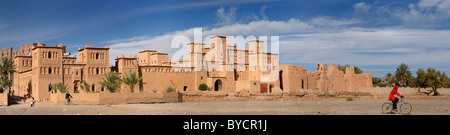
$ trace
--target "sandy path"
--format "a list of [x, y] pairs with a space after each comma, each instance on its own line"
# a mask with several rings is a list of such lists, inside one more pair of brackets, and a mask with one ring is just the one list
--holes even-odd
[[[381, 111], [380, 106], [387, 101], [381, 100], [340, 101], [328, 100], [322, 101], [246, 101], [224, 102], [201, 102], [179, 103], [151, 104], [124, 104], [107, 106], [105, 105], [55, 105], [48, 101], [38, 102], [35, 107], [30, 108], [28, 103], [24, 104], [20, 103], [15, 105], [0, 107], [0, 115], [86, 115], [170, 115], [174, 114], [181, 115], [189, 114], [192, 115], [197, 115], [201, 114], [210, 115], [234, 114], [241, 115], [312, 115], [320, 115], [324, 114], [329, 115], [380, 115]], [[441, 99], [437, 100], [431, 99], [408, 100], [413, 106], [412, 115], [450, 115], [450, 99]]]

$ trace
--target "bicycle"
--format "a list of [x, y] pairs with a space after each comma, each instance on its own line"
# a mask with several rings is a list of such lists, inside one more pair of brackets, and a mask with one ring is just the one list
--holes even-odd
[[67, 102], [67, 100], [65, 101], [65, 105], [73, 105], [73, 102], [70, 98]]
[[[404, 98], [400, 98], [402, 99], [396, 104], [399, 106], [399, 111], [400, 109], [401, 114], [410, 114], [412, 110], [412, 105], [406, 102], [404, 102]], [[387, 102], [382, 105], [382, 113], [385, 114], [392, 113], [393, 109], [393, 103], [391, 102]]]

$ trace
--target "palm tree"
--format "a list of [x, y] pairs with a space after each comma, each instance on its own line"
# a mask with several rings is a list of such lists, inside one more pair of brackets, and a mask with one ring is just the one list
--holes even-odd
[[92, 90], [90, 90], [91, 85], [84, 80], [83, 80], [82, 84], [80, 86], [81, 89], [85, 90], [86, 93], [88, 93]]
[[105, 88], [111, 92], [116, 92], [114, 91], [119, 90], [122, 83], [121, 79], [120, 78], [118, 73], [114, 71], [115, 72], [108, 72], [104, 74], [104, 78], [98, 83], [104, 88]]
[[122, 82], [130, 87], [130, 90], [133, 94], [134, 92], [134, 88], [136, 85], [137, 84], [141, 82], [142, 78], [135, 74], [137, 73], [134, 71], [129, 70], [124, 76], [123, 74], [122, 81]]
[[403, 63], [400, 63], [402, 64], [398, 66], [396, 71], [395, 73], [396, 83], [397, 83], [402, 87], [408, 86], [408, 80], [410, 80], [412, 76], [411, 72], [408, 66], [409, 65], [407, 65]]
[[3, 90], [10, 88], [12, 84], [12, 81], [9, 80], [4, 77], [0, 77], [0, 93], [6, 92]]
[[3, 57], [0, 61], [0, 77], [4, 78], [3, 79], [3, 85], [4, 85], [3, 89], [11, 89], [12, 84], [12, 80], [9, 79], [10, 74], [14, 72], [15, 72], [16, 66], [11, 59], [9, 59], [5, 57]]
[[55, 94], [57, 89], [58, 90], [62, 93], [65, 93], [68, 89], [68, 85], [62, 82], [57, 82], [59, 83], [55, 83], [51, 84], [51, 89], [54, 90]]
[[392, 73], [387, 73], [385, 77], [386, 86], [393, 87], [393, 85], [395, 82], [395, 76], [394, 78]]
[[387, 73], [386, 75], [386, 79], [384, 80], [388, 81], [391, 80], [392, 74], [393, 73]]

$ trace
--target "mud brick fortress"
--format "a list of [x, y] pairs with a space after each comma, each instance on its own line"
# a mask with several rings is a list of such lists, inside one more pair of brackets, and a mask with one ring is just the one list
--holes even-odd
[[[45, 44], [35, 43], [22, 45], [18, 51], [11, 48], [0, 49], [1, 56], [11, 58], [17, 67], [16, 72], [12, 74], [14, 94], [20, 96], [27, 93], [38, 99], [49, 99], [51, 94], [50, 84], [54, 83], [63, 82], [69, 86], [69, 93], [82, 93], [80, 86], [84, 80], [91, 85], [91, 91], [95, 91], [100, 93], [109, 92], [101, 87], [99, 83], [107, 72], [115, 71], [122, 75], [130, 70], [135, 71], [142, 77], [143, 84], [136, 86], [134, 93], [142, 92], [147, 93], [164, 93], [169, 86], [182, 93], [186, 91], [199, 91], [199, 84], [205, 84], [212, 88], [211, 91], [237, 92], [244, 91], [255, 93], [272, 93], [305, 90], [332, 91], [344, 91], [357, 92], [364, 87], [372, 87], [372, 77], [371, 73], [355, 74], [353, 67], [347, 67], [345, 73], [337, 69], [336, 65], [317, 64], [317, 70], [313, 72], [308, 72], [299, 65], [280, 65], [278, 69], [273, 66], [267, 66], [266, 69], [261, 69], [259, 61], [252, 68], [249, 59], [264, 59], [268, 64], [279, 65], [278, 54], [265, 52], [264, 48], [265, 42], [257, 40], [248, 41], [248, 47], [244, 50], [237, 50], [235, 45], [226, 44], [226, 36], [216, 35], [210, 37], [211, 44], [209, 48], [202, 42], [194, 42], [188, 43], [186, 53], [190, 60], [181, 59], [174, 62], [169, 58], [168, 53], [161, 53], [156, 50], [144, 50], [137, 52], [139, 56], [128, 57], [122, 56], [115, 56], [115, 62], [113, 66], [109, 66], [109, 46], [103, 47], [92, 47], [86, 44], [84, 48], [78, 48], [78, 55], [70, 56], [66, 54], [66, 47], [62, 44], [51, 46]], [[215, 52], [215, 57], [224, 56], [220, 61], [205, 59], [208, 52], [215, 50], [216, 42], [222, 42], [222, 52]], [[268, 74], [270, 70], [279, 75], [275, 80], [269, 82], [263, 81], [262, 75]], [[208, 65], [202, 65], [208, 63], [219, 63], [224, 70], [216, 70]], [[244, 54], [245, 63], [238, 63], [239, 53]], [[130, 93], [129, 87], [123, 84], [121, 88], [126, 93]], [[184, 67], [176, 66], [186, 62], [191, 63]], [[201, 70], [193, 70], [195, 65], [200, 65]], [[235, 58], [234, 62], [226, 62], [231, 58]], [[240, 67], [245, 67], [244, 71], [236, 70]], [[227, 56], [232, 50], [234, 57]], [[201, 61], [195, 61], [201, 58]]]

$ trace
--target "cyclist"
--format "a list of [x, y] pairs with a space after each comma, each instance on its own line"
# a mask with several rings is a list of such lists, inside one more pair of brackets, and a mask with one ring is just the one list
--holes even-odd
[[401, 97], [402, 98], [403, 98], [403, 94], [402, 96], [398, 91], [398, 85], [400, 84], [396, 83], [394, 88], [393, 89], [390, 93], [389, 97], [389, 101], [392, 101], [393, 105], [393, 111], [396, 112], [397, 112], [397, 103], [399, 100], [396, 96], [395, 98], [395, 94]]
[[69, 91], [67, 91], [65, 97], [66, 101], [67, 99], [67, 104], [71, 103], [70, 102], [70, 98], [74, 98], [69, 94]]

